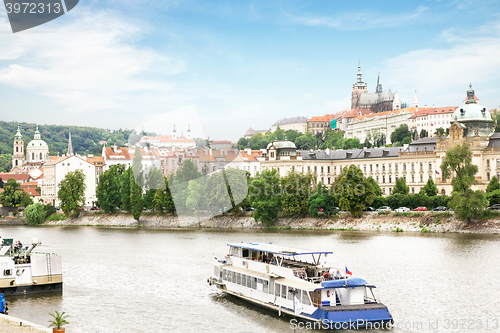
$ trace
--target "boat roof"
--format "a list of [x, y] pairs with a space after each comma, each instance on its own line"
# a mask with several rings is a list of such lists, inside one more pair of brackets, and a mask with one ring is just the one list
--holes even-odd
[[243, 242], [238, 243], [232, 243], [228, 244], [228, 246], [248, 249], [260, 251], [275, 254], [288, 256], [292, 256], [312, 254], [334, 254], [330, 251], [311, 251], [294, 248], [287, 247], [275, 245], [271, 243], [259, 243]]

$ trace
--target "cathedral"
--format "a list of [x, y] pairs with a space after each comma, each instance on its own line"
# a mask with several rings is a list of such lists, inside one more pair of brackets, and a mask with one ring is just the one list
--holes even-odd
[[46, 142], [41, 139], [41, 135], [37, 127], [34, 135], [34, 139], [29, 142], [26, 147], [26, 152], [24, 149], [24, 142], [21, 134], [19, 124], [14, 140], [14, 145], [12, 161], [12, 173], [19, 173], [26, 167], [36, 167], [40, 166], [45, 162], [49, 160], [49, 148]]
[[351, 102], [351, 109], [368, 109], [375, 113], [387, 111], [390, 111], [401, 108], [397, 93], [392, 93], [390, 89], [385, 91], [382, 90], [382, 85], [380, 81], [380, 75], [378, 76], [376, 89], [375, 93], [368, 93], [367, 87], [367, 83], [363, 81], [360, 65], [358, 62], [358, 69], [357, 78], [354, 84], [353, 83]]

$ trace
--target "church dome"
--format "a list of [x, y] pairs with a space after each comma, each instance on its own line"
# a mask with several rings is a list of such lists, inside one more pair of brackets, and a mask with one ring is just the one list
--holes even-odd
[[477, 129], [477, 131], [479, 136], [490, 136], [494, 131], [494, 122], [491, 117], [490, 113], [487, 108], [477, 103], [474, 91], [471, 86], [467, 91], [467, 98], [462, 106], [455, 110], [452, 116], [452, 121], [458, 120], [457, 121], [465, 125], [468, 129], [466, 136], [474, 136]]
[[39, 139], [37, 140], [33, 140], [28, 143], [27, 147], [29, 148], [33, 148], [48, 147], [47, 143], [43, 140]]

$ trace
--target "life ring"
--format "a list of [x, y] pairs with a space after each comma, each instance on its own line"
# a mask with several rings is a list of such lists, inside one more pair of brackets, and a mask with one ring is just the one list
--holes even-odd
[[306, 278], [306, 274], [302, 271], [298, 273], [298, 277], [302, 279], [305, 279]]
[[330, 278], [330, 273], [326, 272], [323, 274], [323, 280], [329, 280]]

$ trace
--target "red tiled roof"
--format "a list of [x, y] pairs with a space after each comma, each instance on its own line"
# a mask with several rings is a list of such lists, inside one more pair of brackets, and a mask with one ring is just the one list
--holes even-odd
[[452, 113], [459, 107], [453, 106], [446, 106], [448, 107], [444, 107], [432, 108], [422, 109], [416, 112], [411, 116], [410, 115], [409, 119], [412, 119], [423, 116], [427, 116], [431, 114], [447, 114]]
[[101, 156], [95, 156], [91, 157], [87, 157], [87, 162], [92, 163], [94, 165], [104, 165], [104, 158]]
[[0, 173], [0, 177], [5, 183], [8, 179], [13, 178], [17, 181], [20, 181], [25, 180], [25, 181], [29, 180], [30, 177], [29, 174], [22, 174], [4, 173]]
[[320, 116], [312, 117], [310, 120], [309, 118], [309, 122], [329, 122], [334, 117], [330, 117], [330, 115], [326, 115], [324, 116]]
[[372, 113], [373, 112], [367, 109], [349, 109], [343, 114], [341, 118], [356, 118], [354, 117], [364, 116]]

